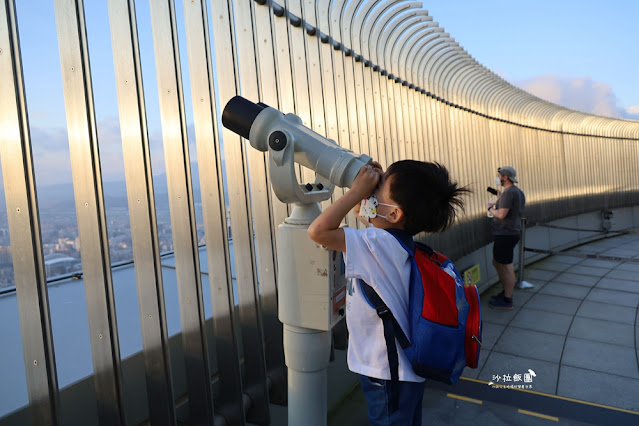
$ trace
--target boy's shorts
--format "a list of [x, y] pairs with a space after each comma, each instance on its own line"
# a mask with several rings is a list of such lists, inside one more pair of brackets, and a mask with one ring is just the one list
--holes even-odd
[[493, 257], [495, 261], [501, 264], [507, 265], [513, 263], [514, 252], [514, 248], [520, 240], [520, 235], [495, 235], [494, 238], [493, 253]]

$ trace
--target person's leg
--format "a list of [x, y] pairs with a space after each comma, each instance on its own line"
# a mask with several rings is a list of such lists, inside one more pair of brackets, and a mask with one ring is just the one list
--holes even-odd
[[491, 299], [489, 306], [502, 309], [512, 309], [512, 299], [516, 280], [514, 272], [513, 260], [514, 248], [519, 240], [519, 236], [509, 236], [511, 235], [501, 236], [495, 236], [493, 248], [493, 265], [497, 272], [503, 287], [503, 295]]
[[[411, 400], [411, 406], [406, 410], [412, 413], [411, 420], [409, 423], [404, 423], [413, 426], [422, 426], [422, 409], [425, 386], [425, 382], [418, 383], [410, 382], [402, 382], [405, 388], [400, 393], [400, 397], [404, 398], [407, 401]], [[400, 410], [402, 404], [400, 401]]]
[[371, 426], [404, 426], [408, 425], [421, 426], [422, 402], [424, 390], [424, 383], [402, 382], [398, 382], [398, 398], [399, 408], [391, 414], [389, 410], [390, 399], [389, 390], [389, 381], [360, 375], [360, 381], [364, 395], [367, 401], [369, 422]]
[[504, 289], [504, 297], [508, 298], [512, 298], [516, 281], [514, 271], [514, 267], [512, 263], [508, 264], [502, 264], [493, 259], [493, 264], [497, 272]]
[[390, 415], [390, 425], [405, 426], [422, 426], [422, 405], [425, 386], [425, 382], [418, 383], [414, 382], [399, 382], [398, 390], [399, 396], [399, 409]]
[[370, 426], [386, 426], [390, 425], [389, 414], [389, 401], [387, 391], [386, 380], [377, 379], [362, 375], [360, 375], [360, 382], [365, 398], [367, 402], [369, 422]]

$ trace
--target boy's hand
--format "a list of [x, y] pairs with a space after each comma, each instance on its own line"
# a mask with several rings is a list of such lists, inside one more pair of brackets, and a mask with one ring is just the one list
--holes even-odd
[[359, 198], [364, 199], [371, 195], [376, 187], [383, 173], [380, 164], [374, 162], [374, 164], [363, 166], [360, 170], [350, 189], [350, 192], [357, 194]]
[[[360, 216], [361, 203], [357, 203], [353, 208], [352, 210], [353, 212], [356, 216], [359, 221], [368, 226], [370, 222], [366, 219], [365, 219]], [[372, 161], [370, 165], [375, 171], [379, 171], [382, 175], [384, 173], [381, 164], [375, 161]], [[363, 198], [367, 197], [369, 195], [365, 195]]]
[[370, 165], [374, 168], [379, 169], [382, 173], [383, 174], [384, 172], [382, 167], [381, 164], [376, 161], [371, 161], [371, 163]]
[[373, 161], [370, 165], [363, 166], [360, 170], [351, 187], [346, 193], [323, 211], [313, 222], [308, 229], [309, 236], [312, 240], [329, 248], [345, 252], [346, 248], [345, 235], [344, 230], [340, 228], [341, 221], [348, 213], [353, 208], [359, 205], [362, 199], [366, 198], [372, 194], [382, 175], [383, 171], [380, 164]]

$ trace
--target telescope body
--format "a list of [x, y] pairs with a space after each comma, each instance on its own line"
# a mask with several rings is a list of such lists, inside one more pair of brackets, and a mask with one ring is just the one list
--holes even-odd
[[328, 180], [331, 184], [341, 187], [350, 187], [362, 166], [370, 163], [373, 159], [366, 155], [358, 155], [319, 134], [303, 125], [300, 117], [291, 113], [285, 115], [278, 110], [261, 103], [256, 104], [237, 95], [229, 101], [223, 110], [222, 121], [223, 125], [241, 136], [248, 139], [252, 147], [263, 152], [269, 152], [276, 166], [283, 166], [285, 156], [283, 151], [293, 147], [292, 157], [294, 162], [315, 171], [319, 175]]

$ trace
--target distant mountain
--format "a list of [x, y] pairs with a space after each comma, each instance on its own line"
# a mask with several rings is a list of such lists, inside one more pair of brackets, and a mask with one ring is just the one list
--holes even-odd
[[[70, 182], [65, 184], [47, 185], [38, 185], [38, 200], [41, 210], [56, 211], [64, 212], [70, 209], [75, 209], [73, 185]], [[128, 208], [126, 185], [125, 180], [120, 181], [115, 181], [103, 182], [103, 191], [105, 202], [107, 208]], [[168, 191], [166, 174], [165, 173], [154, 176], [153, 181], [155, 194], [156, 198], [157, 208], [168, 208]], [[199, 171], [197, 163], [191, 163], [191, 168], [194, 199], [195, 202], [201, 202], [199, 178]], [[1, 186], [0, 190], [4, 190]], [[4, 199], [3, 191], [2, 195]]]
[[[73, 185], [69, 183], [51, 185], [47, 185], [40, 182], [37, 188], [38, 201], [41, 212], [56, 212], [60, 213], [73, 212], [75, 208]], [[103, 182], [103, 192], [107, 209], [114, 208], [128, 208], [126, 185], [125, 180], [113, 181]], [[157, 209], [168, 209], [168, 191], [166, 174], [162, 173], [154, 176], [154, 187]], [[199, 204], [201, 199], [198, 163], [191, 163], [191, 169], [194, 201]], [[5, 198], [4, 185], [0, 183], [0, 202], [4, 203]], [[225, 198], [228, 203], [228, 192], [225, 187]], [[5, 209], [4, 204], [0, 208], [0, 212]]]

